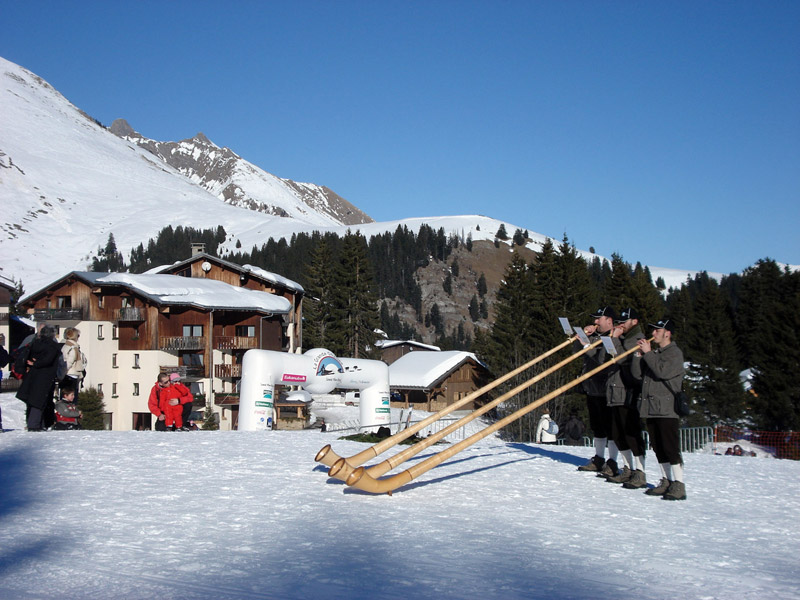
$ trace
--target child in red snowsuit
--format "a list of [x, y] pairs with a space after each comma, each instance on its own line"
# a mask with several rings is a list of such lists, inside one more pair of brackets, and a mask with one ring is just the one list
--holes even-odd
[[181, 429], [183, 426], [183, 417], [184, 405], [193, 400], [192, 394], [188, 388], [180, 382], [180, 376], [177, 372], [170, 374], [170, 386], [167, 388], [169, 391], [165, 399], [177, 398], [180, 403], [172, 407], [168, 401], [163, 403], [163, 411], [165, 415], [165, 425], [168, 427], [174, 423], [175, 429]]

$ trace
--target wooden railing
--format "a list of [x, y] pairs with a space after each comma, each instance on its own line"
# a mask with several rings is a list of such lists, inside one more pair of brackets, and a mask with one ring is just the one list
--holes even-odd
[[64, 320], [74, 320], [81, 321], [83, 312], [81, 308], [52, 308], [50, 309], [40, 309], [34, 310], [33, 317], [35, 321]]
[[214, 364], [215, 378], [241, 378], [241, 364]]
[[164, 372], [168, 374], [174, 373], [178, 373], [181, 377], [202, 378], [206, 376], [205, 366], [201, 365], [182, 365], [178, 366], [172, 365], [161, 365], [159, 368], [161, 372]]
[[205, 348], [205, 343], [206, 341], [204, 337], [174, 336], [161, 336], [159, 339], [159, 348], [162, 350], [201, 350]]
[[145, 313], [142, 308], [134, 307], [126, 307], [115, 310], [114, 317], [116, 321], [127, 322], [139, 322], [145, 320]]
[[247, 349], [253, 349], [258, 348], [258, 339], [255, 337], [233, 336], [214, 336], [214, 348], [220, 350]]

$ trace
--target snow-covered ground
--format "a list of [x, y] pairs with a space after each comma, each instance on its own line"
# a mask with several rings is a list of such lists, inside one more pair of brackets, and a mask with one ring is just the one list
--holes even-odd
[[[368, 495], [327, 477], [327, 469], [313, 462], [316, 452], [327, 443], [346, 457], [367, 446], [338, 440], [336, 434], [317, 432], [24, 432], [23, 405], [10, 394], [0, 395], [5, 432], [0, 435], [0, 596], [5, 599], [178, 598], [372, 599], [675, 598], [797, 598], [800, 587], [800, 462], [698, 453], [686, 455], [687, 502], [668, 502], [604, 482], [575, 468], [588, 458], [588, 449], [508, 443], [488, 437], [389, 496]], [[647, 475], [652, 483], [660, 477], [652, 453], [648, 454]], [[413, 461], [431, 456], [428, 449]]]

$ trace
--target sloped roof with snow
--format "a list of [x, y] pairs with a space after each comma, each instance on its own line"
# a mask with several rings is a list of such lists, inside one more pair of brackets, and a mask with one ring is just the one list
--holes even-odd
[[439, 352], [411, 352], [403, 356], [389, 366], [390, 380], [390, 387], [408, 389], [430, 389], [436, 383], [466, 362], [471, 360], [478, 364], [483, 365], [473, 353], [460, 351], [441, 351]]
[[188, 304], [209, 309], [239, 309], [256, 310], [273, 313], [288, 313], [291, 309], [291, 303], [286, 298], [268, 293], [230, 285], [220, 281], [210, 279], [190, 278], [173, 275], [149, 274], [111, 273], [97, 279], [96, 284], [121, 285], [136, 291], [160, 304]]
[[376, 340], [375, 346], [382, 349], [386, 349], [400, 345], [406, 344], [426, 350], [433, 351], [441, 351], [440, 347], [426, 344], [412, 340]]
[[290, 312], [292, 308], [291, 302], [283, 297], [269, 293], [231, 285], [217, 280], [184, 277], [175, 275], [86, 272], [74, 271], [50, 285], [21, 299], [21, 303], [41, 293], [53, 285], [73, 275], [91, 285], [97, 286], [110, 285], [121, 286], [139, 294], [160, 305], [189, 305], [205, 309], [236, 310], [251, 310], [275, 314], [284, 314]]
[[298, 293], [304, 293], [304, 288], [298, 283], [290, 279], [258, 267], [247, 264], [243, 265], [236, 264], [221, 258], [204, 253], [198, 253], [190, 258], [167, 265], [156, 266], [145, 272], [148, 274], [159, 274], [168, 269], [174, 268], [178, 266], [191, 263], [201, 259], [206, 260], [211, 260], [220, 263], [230, 270], [241, 273], [248, 273], [255, 277], [278, 286], [280, 286]]

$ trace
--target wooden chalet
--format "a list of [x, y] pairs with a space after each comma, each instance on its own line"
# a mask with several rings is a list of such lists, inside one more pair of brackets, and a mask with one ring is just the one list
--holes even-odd
[[402, 341], [384, 340], [379, 340], [374, 344], [380, 351], [380, 357], [382, 361], [390, 365], [403, 356], [411, 352], [416, 351], [428, 352], [433, 351], [440, 351], [439, 347], [425, 344], [411, 340]]
[[[107, 409], [107, 429], [149, 429], [153, 423], [147, 405], [148, 396], [159, 372], [179, 373], [195, 395], [198, 411], [209, 401], [215, 403], [223, 430], [235, 426], [238, 409], [238, 383], [244, 351], [254, 348], [289, 352], [299, 348], [299, 327], [292, 327], [300, 322], [302, 288], [286, 279], [284, 285], [267, 283], [260, 274], [244, 277], [237, 271], [236, 280], [247, 285], [230, 285], [233, 268], [208, 255], [198, 255], [192, 260], [174, 265], [167, 270], [179, 269], [183, 263], [192, 275], [190, 283], [186, 274], [149, 273], [140, 275], [90, 272], [72, 272], [41, 290], [27, 296], [20, 302], [35, 320], [56, 326], [61, 338], [66, 327], [77, 327], [81, 332], [80, 345], [88, 360], [86, 385], [96, 387], [103, 393]], [[194, 278], [195, 263], [203, 275]]]
[[[400, 400], [393, 400], [392, 406], [398, 408], [415, 408], [431, 412], [439, 411], [485, 385], [490, 381], [491, 375], [488, 369], [473, 353], [456, 351], [443, 352], [413, 352], [405, 354], [390, 365], [390, 387], [394, 399], [399, 396]], [[481, 401], [464, 406], [464, 410], [473, 410]]]

